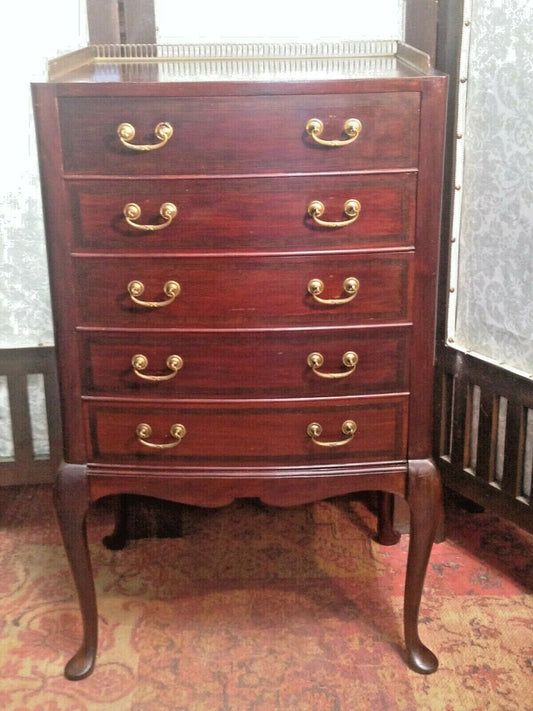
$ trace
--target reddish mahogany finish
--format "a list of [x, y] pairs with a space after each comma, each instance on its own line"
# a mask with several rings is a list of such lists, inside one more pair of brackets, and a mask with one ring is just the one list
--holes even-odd
[[[64, 670], [69, 679], [81, 679], [92, 671], [96, 655], [97, 623], [96, 601], [85, 532], [85, 519], [89, 503], [108, 494], [136, 493], [202, 506], [224, 506], [237, 497], [257, 497], [270, 504], [286, 506], [367, 489], [381, 491], [378, 539], [386, 545], [398, 540], [390, 524], [392, 494], [405, 496], [411, 508], [411, 534], [405, 596], [405, 634], [408, 664], [421, 674], [435, 671], [438, 660], [419, 640], [417, 620], [426, 565], [442, 509], [439, 476], [430, 457], [434, 313], [446, 78], [422, 73], [399, 63], [388, 75], [327, 81], [308, 70], [307, 80], [158, 82], [155, 61], [143, 70], [140, 62], [136, 80], [128, 80], [132, 66], [121, 66], [102, 83], [92, 80], [90, 68], [77, 67], [68, 81], [33, 86], [39, 144], [64, 425], [65, 461], [58, 475], [55, 503], [79, 597], [84, 629], [82, 646]], [[170, 121], [175, 132], [167, 144], [153, 151], [133, 152], [120, 143], [115, 129], [126, 121], [136, 126], [135, 143], [153, 143], [156, 123]], [[324, 121], [324, 138], [340, 139], [345, 119], [358, 118], [364, 127], [356, 142], [334, 148], [316, 145], [304, 129], [311, 117]], [[160, 204], [174, 201], [179, 213], [163, 231], [137, 230], [125, 224], [123, 205], [135, 201], [142, 209], [141, 224], [158, 225]], [[341, 227], [319, 227], [306, 212], [311, 199], [325, 204], [324, 221], [345, 221], [344, 202], [352, 197], [361, 202], [359, 220]], [[135, 305], [126, 289], [132, 279], [144, 283], [143, 301], [164, 301], [163, 284], [172, 279], [182, 288], [173, 302], [161, 307]], [[179, 355], [184, 362], [173, 378], [152, 382], [140, 378], [130, 362], [137, 353], [149, 359], [144, 373], [165, 377], [169, 355]], [[152, 449], [141, 443], [135, 431], [140, 422], [152, 426], [151, 443], [167, 445], [176, 442], [169, 434], [171, 424], [184, 424], [187, 433], [174, 448]], [[337, 304], [318, 304], [306, 287], [312, 278], [324, 281], [322, 298], [347, 300]], [[341, 359], [350, 350], [359, 356], [355, 369], [343, 378], [322, 379], [318, 373], [344, 374], [350, 369]], [[359, 293], [349, 301], [342, 282], [351, 276], [359, 280]], [[323, 355], [325, 363], [313, 372], [306, 360], [315, 351]], [[323, 432], [314, 442], [306, 430], [311, 422], [320, 422]], [[341, 431], [346, 419], [358, 424], [353, 438]], [[322, 448], [321, 442], [346, 443]]]
[[[207, 466], [267, 466], [275, 464], [282, 466], [300, 465], [303, 460], [310, 466], [346, 462], [402, 461], [406, 454], [406, 434], [407, 396], [392, 395], [380, 397], [358, 398], [328, 398], [323, 400], [223, 401], [162, 403], [144, 402], [86, 402], [88, 437], [91, 449], [91, 461], [122, 464], [166, 462], [181, 468], [191, 467], [200, 462]], [[173, 423], [180, 423], [186, 427], [187, 434], [177, 446], [155, 453], [137, 440], [135, 433], [138, 423], [148, 423], [154, 432], [149, 441], [156, 443], [173, 444], [168, 430]], [[332, 448], [319, 446], [306, 433], [307, 424], [319, 421], [324, 432], [317, 441], [343, 441], [348, 439], [342, 432], [342, 423], [348, 419], [355, 421], [358, 428], [351, 443]]]
[[[218, 179], [127, 181], [122, 180], [74, 181], [69, 183], [74, 227], [74, 250], [96, 250], [179, 253], [195, 251], [242, 252], [298, 252], [412, 247], [414, 240], [416, 181], [415, 172], [371, 175], [335, 175], [307, 177]], [[178, 214], [169, 226], [156, 232], [143, 231], [128, 225], [123, 214], [124, 205], [134, 202], [141, 208], [140, 224], [157, 225], [163, 222], [159, 212], [162, 204], [169, 201], [177, 206]], [[319, 199], [325, 206], [323, 220], [342, 222], [348, 219], [343, 209], [345, 202], [353, 197], [361, 203], [358, 220], [340, 229], [318, 225], [308, 214], [308, 205]]]
[[[411, 328], [402, 326], [355, 329], [350, 327], [341, 329], [326, 328], [237, 331], [118, 332], [109, 330], [83, 331], [79, 333], [84, 387], [86, 394], [103, 396], [115, 392], [142, 399], [164, 396], [168, 398], [292, 398], [334, 396], [348, 396], [407, 391], [409, 387], [408, 374], [408, 349]], [[138, 377], [130, 361], [135, 354], [143, 354], [148, 360], [148, 367], [141, 373], [158, 376], [170, 374], [166, 361], [171, 354], [179, 354], [184, 364], [170, 381], [150, 382]], [[315, 373], [307, 363], [308, 355], [319, 351], [325, 362], [318, 372], [329, 374], [346, 374], [350, 369], [343, 364], [342, 357], [347, 352], [355, 352], [358, 358], [355, 370], [342, 378], [326, 379]], [[216, 350], [212, 345], [216, 337]]]
[[[266, 256], [250, 258], [242, 256], [160, 257], [93, 255], [74, 258], [80, 326], [124, 328], [236, 328], [379, 324], [410, 321], [414, 255], [410, 252], [382, 254], [378, 260], [374, 254], [353, 254], [309, 256]], [[133, 280], [142, 281], [146, 290], [140, 298], [149, 301], [166, 301], [163, 286], [169, 280], [176, 280], [181, 286], [181, 292], [172, 303], [164, 307], [150, 308], [139, 305], [131, 300], [126, 286]], [[349, 277], [357, 278], [360, 284], [358, 293], [350, 302], [342, 304], [321, 304], [306, 289], [310, 280], [317, 278], [324, 282], [323, 299], [343, 299], [347, 297], [342, 284]]]
[[[238, 174], [369, 170], [413, 167], [417, 165], [420, 97], [418, 93], [394, 93], [302, 95], [303, 87], [296, 87], [293, 96], [261, 96], [261, 84], [251, 96], [226, 96], [224, 87], [217, 97], [160, 97], [155, 104], [152, 97], [111, 97], [105, 94], [96, 102], [92, 98], [60, 98], [59, 114], [66, 172], [74, 174], [132, 175], [141, 173], [156, 175]], [[324, 138], [342, 139], [343, 124], [347, 118], [358, 118], [364, 126], [359, 145], [353, 144], [349, 151], [331, 151], [325, 167], [323, 153], [304, 130], [308, 120], [316, 117], [324, 123]], [[132, 142], [145, 143], [157, 142], [153, 135], [155, 126], [161, 121], [172, 124], [175, 138], [167, 143], [168, 151], [155, 151], [139, 156], [116, 141], [116, 127], [125, 121], [136, 127], [136, 135]]]

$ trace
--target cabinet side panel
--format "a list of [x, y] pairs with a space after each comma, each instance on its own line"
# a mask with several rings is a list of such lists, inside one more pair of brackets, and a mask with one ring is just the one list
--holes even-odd
[[53, 85], [33, 84], [32, 89], [37, 135], [49, 269], [54, 318], [54, 329], [63, 421], [64, 455], [66, 462], [83, 464], [86, 460], [80, 403], [80, 385], [77, 343], [74, 337], [75, 309], [76, 300], [74, 293], [75, 285], [68, 248], [71, 227], [63, 178], [63, 163], [55, 89]]
[[412, 342], [411, 359], [411, 381], [410, 390], [412, 394], [409, 433], [409, 459], [422, 459], [431, 455], [432, 413], [436, 293], [440, 220], [447, 80], [445, 76], [426, 77], [423, 83], [421, 110], [419, 171], [417, 197], [417, 219], [415, 241], [416, 252], [413, 309], [413, 321], [415, 337]]

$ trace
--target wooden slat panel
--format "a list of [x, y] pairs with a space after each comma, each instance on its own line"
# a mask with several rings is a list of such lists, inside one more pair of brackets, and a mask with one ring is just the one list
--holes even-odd
[[13, 374], [8, 377], [8, 388], [15, 461], [22, 469], [30, 467], [33, 458], [33, 452], [30, 415], [27, 391], [27, 379], [25, 374]]
[[467, 441], [467, 428], [470, 424], [467, 425], [467, 412], [468, 386], [466, 381], [456, 376], [454, 384], [454, 408], [452, 418], [452, 443], [451, 460], [454, 466], [463, 470], [466, 464], [465, 448]]
[[62, 446], [63, 442], [62, 435], [61, 416], [60, 412], [58, 386], [57, 374], [54, 351], [50, 348], [49, 368], [43, 373], [44, 379], [44, 390], [46, 402], [46, 409], [50, 450], [48, 463], [49, 471], [55, 473], [62, 459]]
[[[441, 455], [441, 423], [435, 422], [435, 451], [439, 456], [439, 466], [444, 484], [454, 491], [501, 516], [508, 518], [526, 530], [533, 531], [533, 510], [527, 498], [523, 496], [522, 486], [526, 432], [525, 416], [527, 412], [533, 405], [533, 381], [472, 356], [447, 348], [440, 353], [437, 368], [437, 381], [453, 375], [455, 379], [452, 424], [452, 444], [451, 457]], [[494, 482], [498, 433], [498, 411], [501, 398], [507, 399], [507, 418], [504, 443], [503, 474], [501, 482]], [[472, 413], [472, 393], [477, 384], [481, 392], [477, 444], [477, 462], [474, 470], [470, 468], [470, 453]], [[441, 389], [437, 389], [435, 412], [445, 412]]]
[[435, 424], [438, 425], [435, 435], [439, 444], [439, 456], [449, 458], [451, 454], [452, 438], [451, 440], [452, 432], [451, 423], [453, 400], [453, 377], [446, 373], [441, 373], [440, 377], [436, 378], [435, 403]]
[[500, 396], [529, 408], [533, 408], [533, 380], [516, 374], [503, 368], [469, 354], [458, 351], [450, 347], [445, 347], [439, 355], [438, 362], [439, 371], [457, 374], [463, 379], [476, 384], [483, 388], [490, 388]]
[[487, 511], [509, 520], [528, 531], [533, 533], [533, 512], [529, 505], [517, 499], [507, 496], [498, 488], [491, 485], [479, 478], [456, 470], [451, 463], [441, 459], [439, 463], [439, 468], [444, 485], [453, 491], [478, 504]]
[[497, 416], [496, 398], [493, 392], [482, 388], [479, 406], [477, 452], [476, 475], [491, 483], [494, 479], [495, 452], [496, 448]]
[[508, 403], [507, 410], [507, 418], [505, 438], [505, 448], [503, 474], [502, 489], [511, 496], [516, 497], [520, 495], [524, 461], [525, 427], [526, 410], [520, 405], [516, 403]]
[[[0, 349], [0, 375], [7, 376], [10, 409], [14, 448], [14, 460], [0, 462], [0, 486], [43, 483], [52, 481], [61, 457], [62, 445], [59, 409], [59, 401], [54, 352], [54, 348], [27, 348], [23, 349]], [[32, 429], [27, 390], [27, 374], [43, 373], [50, 452], [49, 458], [36, 460], [33, 452]]]

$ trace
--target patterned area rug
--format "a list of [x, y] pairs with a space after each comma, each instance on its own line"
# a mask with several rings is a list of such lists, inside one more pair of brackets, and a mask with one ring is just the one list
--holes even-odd
[[397, 546], [381, 547], [371, 539], [376, 521], [364, 502], [347, 498], [288, 509], [276, 509], [245, 500], [220, 510], [184, 509], [183, 538], [135, 541], [118, 553], [104, 549], [99, 540], [113, 528], [108, 507], [99, 503], [89, 514], [89, 535], [99, 603], [100, 644], [94, 675], [81, 682], [67, 682], [62, 675], [63, 666], [80, 642], [80, 625], [74, 589], [53, 514], [49, 487], [1, 490], [0, 523], [0, 709], [12, 711], [533, 711], [533, 537], [492, 515], [467, 513], [452, 503], [448, 508], [448, 540], [434, 547], [421, 610], [421, 637], [440, 657], [440, 670], [427, 678], [410, 671], [403, 663], [402, 598], [408, 539], [405, 535]]

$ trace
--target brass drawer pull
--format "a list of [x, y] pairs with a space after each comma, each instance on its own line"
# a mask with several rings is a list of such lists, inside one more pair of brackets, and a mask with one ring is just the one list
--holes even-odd
[[162, 449], [167, 449], [175, 447], [179, 444], [186, 434], [186, 430], [184, 426], [180, 424], [173, 424], [170, 428], [170, 435], [176, 441], [164, 444], [151, 443], [146, 440], [152, 436], [152, 429], [150, 425], [145, 423], [139, 423], [136, 428], [136, 435], [139, 442], [147, 447], [161, 450]]
[[135, 137], [135, 128], [129, 123], [121, 123], [117, 128], [117, 133], [122, 144], [129, 149], [135, 151], [144, 152], [154, 150], [160, 148], [166, 144], [173, 134], [173, 127], [167, 122], [159, 122], [154, 129], [154, 134], [160, 143], [144, 145], [143, 144], [137, 145], [129, 142]]
[[134, 280], [128, 283], [127, 289], [130, 295], [130, 298], [138, 305], [147, 307], [156, 308], [162, 307], [171, 304], [179, 294], [181, 290], [181, 288], [178, 282], [170, 280], [165, 283], [163, 289], [164, 293], [170, 298], [164, 301], [141, 301], [138, 297], [142, 295], [145, 288], [143, 283], [136, 280]]
[[318, 440], [322, 433], [322, 426], [316, 422], [310, 423], [307, 427], [307, 435], [312, 438], [313, 442], [317, 445], [325, 447], [339, 447], [348, 444], [353, 438], [357, 430], [357, 424], [352, 420], [346, 420], [342, 425], [342, 433], [348, 437], [343, 440], [330, 442]]
[[324, 283], [319, 279], [312, 279], [308, 282], [307, 289], [316, 301], [322, 304], [331, 305], [337, 305], [347, 303], [354, 299], [358, 292], [360, 284], [358, 280], [352, 276], [344, 280], [343, 285], [343, 289], [349, 296], [341, 298], [325, 299], [320, 297], [320, 295], [324, 289]]
[[131, 362], [132, 366], [135, 373], [139, 378], [153, 382], [167, 381], [175, 377], [177, 373], [183, 366], [183, 359], [178, 355], [170, 355], [166, 360], [166, 366], [171, 372], [165, 375], [148, 375], [139, 371], [145, 370], [148, 365], [148, 360], [146, 356], [142, 354], [136, 354], [132, 357]]
[[355, 371], [358, 361], [358, 355], [352, 351], [346, 351], [342, 357], [342, 363], [348, 370], [336, 373], [326, 373], [319, 370], [322, 366], [324, 362], [324, 358], [322, 354], [318, 352], [310, 353], [307, 357], [307, 364], [317, 376], [328, 379], [335, 379], [344, 378], [350, 375]]
[[157, 225], [147, 224], [139, 224], [135, 221], [141, 216], [141, 208], [135, 203], [129, 203], [124, 206], [123, 213], [127, 223], [132, 227], [139, 230], [148, 231], [156, 231], [161, 230], [169, 226], [178, 212], [178, 208], [172, 202], [165, 202], [160, 207], [159, 214], [164, 218], [165, 222]]
[[349, 199], [344, 204], [343, 208], [344, 212], [350, 219], [347, 220], [336, 222], [322, 220], [319, 218], [324, 214], [325, 208], [323, 203], [317, 200], [311, 202], [308, 206], [308, 213], [318, 225], [325, 227], [339, 228], [351, 224], [357, 220], [360, 214], [361, 209], [361, 205], [359, 201], [355, 199]]
[[362, 129], [362, 124], [358, 119], [352, 118], [347, 119], [343, 126], [343, 131], [348, 137], [347, 139], [337, 140], [327, 140], [320, 138], [324, 128], [323, 122], [319, 119], [313, 118], [306, 123], [306, 131], [313, 139], [317, 143], [321, 145], [332, 147], [347, 145], [355, 141], [358, 137]]

